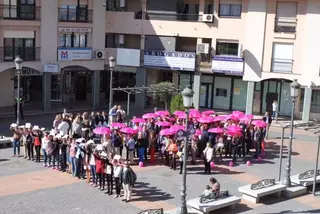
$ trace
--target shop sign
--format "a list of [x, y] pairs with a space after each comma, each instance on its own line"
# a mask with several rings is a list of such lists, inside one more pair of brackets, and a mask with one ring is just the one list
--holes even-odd
[[92, 29], [90, 28], [71, 28], [59, 27], [58, 30], [59, 32], [68, 33], [68, 32], [71, 33], [91, 33]]
[[58, 48], [58, 61], [72, 61], [87, 60], [91, 60], [92, 58], [92, 49], [90, 48]]
[[195, 69], [196, 53], [190, 52], [172, 52], [152, 51], [145, 51], [144, 54], [144, 66], [147, 67], [164, 68], [166, 69], [177, 70], [194, 71]]
[[60, 68], [58, 64], [45, 64], [44, 67], [44, 72], [46, 72], [55, 73], [60, 72]]
[[212, 62], [212, 72], [217, 73], [222, 73], [232, 75], [236, 75], [241, 76], [243, 75], [244, 63], [244, 59], [242, 58], [237, 57], [221, 56], [214, 56]]
[[[32, 68], [24, 67], [23, 67], [21, 72], [20, 75], [21, 76], [39, 76], [43, 74], [42, 72]], [[16, 69], [15, 71], [15, 75], [17, 75]]]

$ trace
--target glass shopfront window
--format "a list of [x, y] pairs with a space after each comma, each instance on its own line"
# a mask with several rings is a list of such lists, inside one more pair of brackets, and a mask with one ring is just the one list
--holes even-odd
[[246, 104], [247, 86], [247, 82], [242, 80], [243, 79], [234, 79], [233, 90], [232, 105], [232, 109], [235, 110], [245, 111], [246, 109]]
[[232, 79], [228, 77], [215, 77], [214, 88], [214, 92], [213, 90], [214, 96], [213, 108], [218, 109], [222, 109], [229, 110], [230, 105], [231, 91], [230, 92], [231, 87], [231, 83]]
[[62, 101], [62, 92], [63, 76], [60, 74], [54, 74], [56, 75], [51, 75], [51, 101]]
[[183, 74], [182, 72], [179, 76], [179, 85], [181, 89], [183, 89], [187, 87], [187, 86], [191, 86], [192, 84], [192, 75], [188, 74]]

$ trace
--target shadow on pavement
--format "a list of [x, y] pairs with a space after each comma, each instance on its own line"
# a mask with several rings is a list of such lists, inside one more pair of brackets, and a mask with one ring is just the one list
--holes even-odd
[[275, 213], [260, 213], [263, 214], [289, 214], [289, 213], [291, 214], [300, 213], [298, 214], [303, 213], [320, 213], [320, 209], [314, 209], [314, 210], [298, 211], [287, 210]]
[[3, 162], [10, 161], [10, 159], [0, 159], [0, 162]]
[[137, 182], [134, 187], [134, 188], [131, 201], [143, 201], [150, 202], [161, 201], [165, 201], [171, 199], [175, 198], [174, 197], [167, 193], [162, 191], [156, 187], [149, 186], [151, 185], [150, 184], [145, 182]]

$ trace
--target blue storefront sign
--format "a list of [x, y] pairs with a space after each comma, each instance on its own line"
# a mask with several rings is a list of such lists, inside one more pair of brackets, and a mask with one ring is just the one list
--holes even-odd
[[194, 71], [195, 69], [196, 53], [188, 52], [173, 52], [153, 51], [145, 51], [144, 54], [144, 67], [164, 68], [166, 69], [177, 70]]
[[239, 57], [219, 56], [214, 56], [212, 60], [212, 71], [216, 73], [222, 73], [226, 74], [242, 76], [243, 75], [244, 65], [244, 59]]

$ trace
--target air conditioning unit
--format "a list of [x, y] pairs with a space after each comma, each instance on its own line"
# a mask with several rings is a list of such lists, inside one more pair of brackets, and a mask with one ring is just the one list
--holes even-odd
[[105, 51], [99, 50], [98, 49], [95, 53], [95, 59], [101, 59], [99, 60], [105, 59]]
[[198, 44], [197, 47], [197, 53], [202, 54], [209, 54], [209, 44], [205, 43], [200, 43], [202, 44]]
[[211, 24], [214, 20], [214, 16], [211, 14], [203, 14], [202, 17], [202, 22], [211, 22]]
[[119, 3], [120, 8], [125, 8], [126, 6], [126, 0], [120, 0], [120, 5]]
[[122, 45], [126, 42], [123, 41], [125, 41], [124, 36], [123, 34], [119, 34], [118, 39], [118, 44]]

